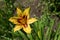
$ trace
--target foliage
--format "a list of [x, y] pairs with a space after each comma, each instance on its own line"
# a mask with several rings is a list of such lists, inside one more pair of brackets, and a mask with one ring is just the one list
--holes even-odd
[[[60, 40], [60, 30], [59, 32], [60, 28], [60, 7], [59, 9], [60, 5], [60, 0], [44, 0], [46, 1], [41, 0], [42, 4], [43, 2], [44, 4], [45, 5], [43, 11], [42, 9], [42, 14], [40, 18], [38, 18], [38, 21], [32, 24], [31, 23], [32, 33], [30, 34], [26, 34], [24, 31], [20, 30], [22, 31], [13, 32], [13, 30], [11, 29], [13, 29], [15, 25], [10, 22], [9, 19], [11, 17], [14, 15], [15, 15], [15, 9], [16, 7], [14, 5], [15, 0], [11, 1], [13, 0], [4, 0], [5, 4], [5, 7], [1, 9], [0, 10], [0, 40]], [[22, 7], [21, 9], [23, 9]]]

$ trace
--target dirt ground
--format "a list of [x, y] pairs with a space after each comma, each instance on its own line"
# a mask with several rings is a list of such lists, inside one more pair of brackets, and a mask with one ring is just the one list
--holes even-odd
[[[42, 12], [41, 11], [44, 7], [43, 3], [39, 0], [16, 0], [14, 4], [16, 8], [17, 7], [18, 7], [22, 6], [25, 10], [25, 8], [30, 7], [31, 9], [30, 13], [31, 17], [38, 16], [39, 18]], [[5, 2], [4, 4], [3, 0], [0, 0], [0, 6], [1, 4], [0, 9], [2, 7], [3, 9]]]

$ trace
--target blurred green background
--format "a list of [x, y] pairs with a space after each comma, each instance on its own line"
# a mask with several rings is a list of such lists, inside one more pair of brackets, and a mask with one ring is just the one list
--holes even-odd
[[[60, 0], [0, 0], [0, 40], [60, 40]], [[32, 8], [31, 9], [30, 12], [30, 16], [33, 17], [37, 17], [38, 21], [32, 24], [31, 25], [32, 30], [33, 29], [31, 34], [27, 34], [23, 31], [21, 30], [17, 32], [14, 33], [12, 30], [13, 29], [15, 25], [10, 22], [9, 19], [11, 17], [15, 15], [16, 13], [16, 8], [18, 7], [22, 9], [20, 10], [23, 10], [28, 7]]]

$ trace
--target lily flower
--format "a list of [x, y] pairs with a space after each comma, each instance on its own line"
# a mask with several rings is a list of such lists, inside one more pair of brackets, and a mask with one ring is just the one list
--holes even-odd
[[18, 31], [18, 30], [22, 29], [27, 33], [31, 33], [32, 27], [31, 29], [30, 24], [38, 20], [35, 18], [31, 18], [30, 20], [29, 16], [30, 18], [29, 14], [30, 8], [26, 8], [22, 13], [21, 9], [17, 8], [16, 12], [17, 10], [17, 16], [14, 16], [9, 19], [9, 21], [15, 24], [15, 26], [13, 30], [14, 30], [14, 32]]

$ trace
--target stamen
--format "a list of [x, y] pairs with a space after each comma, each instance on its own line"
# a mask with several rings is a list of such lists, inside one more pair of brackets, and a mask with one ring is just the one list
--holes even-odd
[[23, 24], [25, 28], [29, 26], [27, 24]]
[[25, 15], [22, 17], [27, 19], [27, 16]]
[[19, 21], [23, 19], [17, 19], [18, 23], [22, 23]]
[[25, 15], [22, 17], [25, 18]]

